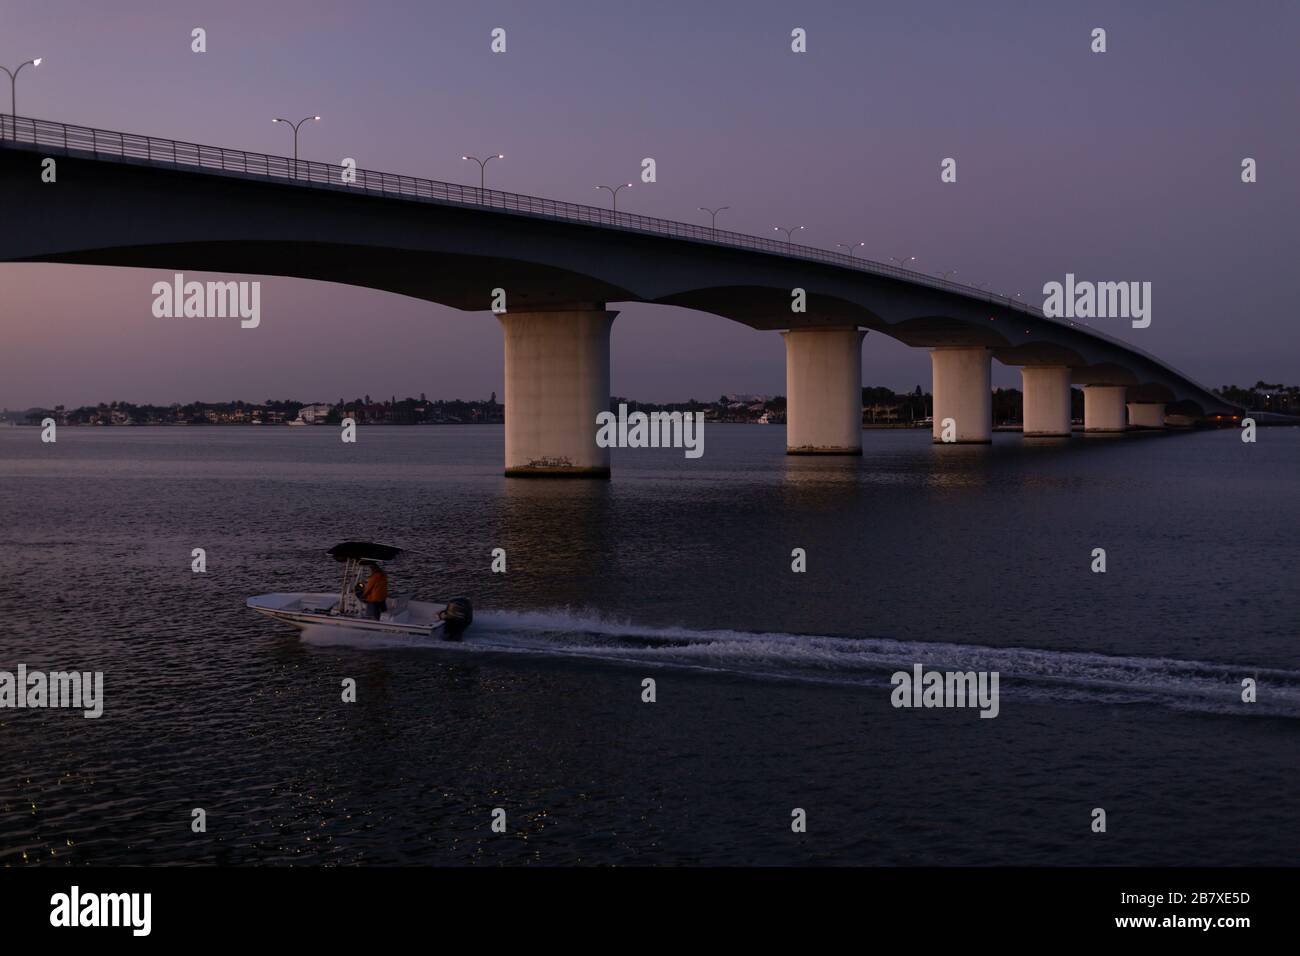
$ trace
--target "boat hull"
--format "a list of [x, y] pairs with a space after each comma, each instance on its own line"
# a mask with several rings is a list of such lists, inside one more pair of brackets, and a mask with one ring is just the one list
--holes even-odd
[[427, 602], [403, 601], [394, 611], [383, 614], [379, 620], [364, 616], [337, 613], [338, 596], [334, 594], [314, 593], [277, 593], [254, 596], [246, 601], [246, 606], [256, 612], [299, 628], [316, 627], [338, 628], [358, 632], [381, 634], [396, 634], [429, 638], [442, 637], [447, 623], [437, 617], [442, 605]]

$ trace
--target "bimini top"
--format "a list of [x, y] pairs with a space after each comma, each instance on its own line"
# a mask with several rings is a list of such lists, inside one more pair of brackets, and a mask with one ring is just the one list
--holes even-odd
[[364, 542], [345, 542], [333, 546], [327, 553], [337, 561], [343, 562], [352, 560], [369, 561], [387, 561], [392, 560], [402, 553], [402, 549], [386, 545]]

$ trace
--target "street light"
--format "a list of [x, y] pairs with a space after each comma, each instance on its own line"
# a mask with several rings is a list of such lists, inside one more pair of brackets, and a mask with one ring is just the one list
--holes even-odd
[[308, 121], [318, 121], [322, 118], [318, 115], [306, 117], [296, 123], [282, 118], [277, 118], [273, 119], [273, 123], [285, 123], [292, 127], [293, 131], [294, 153], [294, 178], [297, 179], [298, 161], [298, 141], [299, 129], [302, 124]]
[[942, 280], [947, 281], [949, 276], [955, 274], [959, 270], [953, 269], [945, 271], [936, 273]]
[[908, 268], [907, 263], [917, 260], [915, 256], [909, 256], [905, 258], [893, 257], [891, 255], [890, 260], [898, 264], [900, 268]]
[[731, 207], [727, 206], [724, 206], [713, 209], [701, 206], [696, 208], [701, 211], [705, 211], [711, 215], [712, 223], [712, 228], [716, 233], [716, 218], [718, 213]]
[[595, 187], [597, 190], [604, 189], [610, 192], [612, 197], [612, 211], [616, 217], [617, 211], [617, 196], [618, 192], [625, 188], [631, 188], [632, 182], [621, 184], [616, 187], [612, 187], [604, 185], [598, 185]]
[[801, 225], [787, 228], [779, 226], [774, 226], [774, 230], [785, 233], [787, 237], [788, 244], [792, 244], [792, 235], [794, 231], [799, 231], [805, 229], [805, 226]]
[[487, 163], [494, 159], [504, 159], [503, 154], [496, 154], [489, 156], [485, 159], [481, 160], [474, 156], [463, 155], [461, 160], [472, 160], [479, 164], [481, 173], [480, 186], [481, 192], [485, 186], [485, 168]]
[[8, 75], [11, 80], [11, 115], [14, 119], [14, 135], [16, 139], [16, 78], [18, 74], [25, 66], [30, 65], [38, 68], [42, 61], [42, 58], [38, 57], [20, 64], [18, 67], [11, 71], [6, 67], [0, 66], [0, 70], [2, 70]]
[[854, 244], [848, 243], [837, 243], [837, 246], [847, 248], [849, 257], [853, 257], [855, 248], [865, 247], [865, 241]]

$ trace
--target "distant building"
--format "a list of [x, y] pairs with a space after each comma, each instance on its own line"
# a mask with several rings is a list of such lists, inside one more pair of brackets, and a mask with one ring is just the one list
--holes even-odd
[[304, 405], [299, 411], [299, 419], [308, 424], [323, 424], [330, 413], [332, 407], [327, 404], [316, 403], [318, 404]]
[[882, 422], [899, 422], [902, 417], [902, 407], [897, 404], [878, 403], [864, 406], [864, 420], [871, 423]]

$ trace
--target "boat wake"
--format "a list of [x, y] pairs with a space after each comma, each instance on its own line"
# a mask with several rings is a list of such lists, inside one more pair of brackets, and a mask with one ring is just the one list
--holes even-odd
[[[1163, 658], [1124, 657], [1082, 652], [845, 637], [643, 626], [579, 611], [480, 611], [463, 642], [455, 643], [396, 635], [376, 635], [329, 628], [307, 628], [302, 639], [312, 645], [396, 649], [427, 649], [454, 655], [514, 654], [642, 666], [688, 668], [758, 679], [793, 680], [890, 688], [890, 675], [920, 662], [926, 670], [999, 672], [1001, 695], [1006, 699], [1133, 705], [1146, 704], [1207, 713], [1300, 718], [1300, 671]], [[1246, 705], [1241, 699], [1243, 678], [1254, 678], [1258, 702]]]

